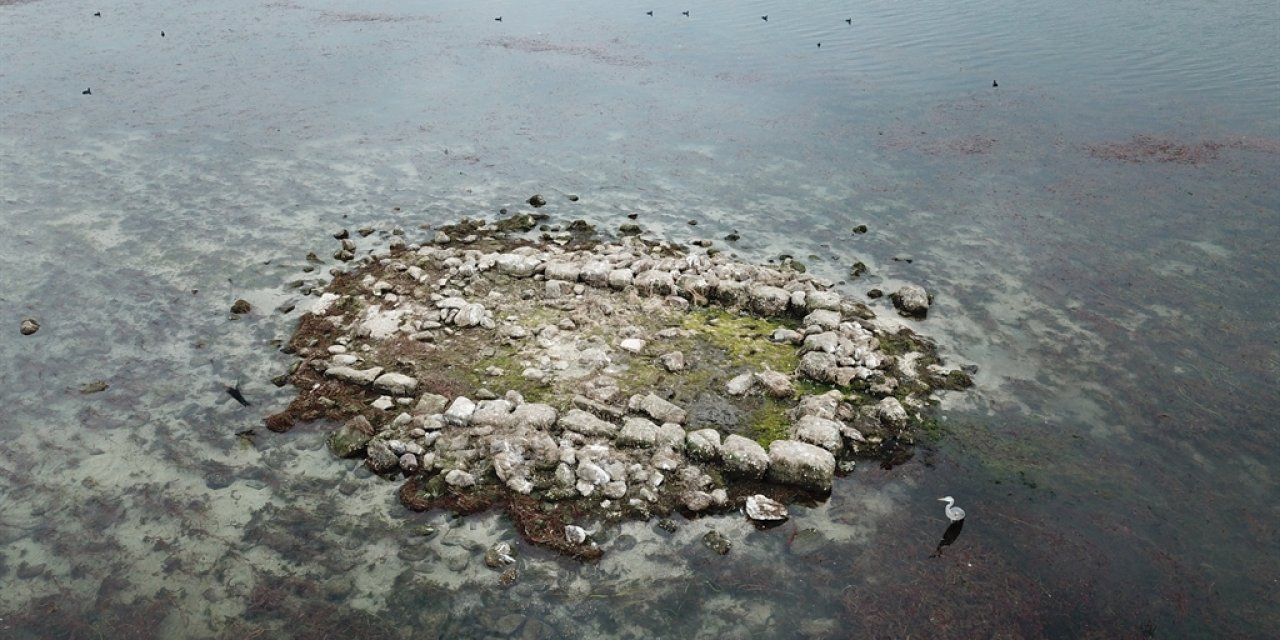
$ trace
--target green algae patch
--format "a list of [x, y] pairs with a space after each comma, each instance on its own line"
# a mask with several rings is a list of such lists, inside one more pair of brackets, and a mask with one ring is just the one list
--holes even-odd
[[688, 312], [682, 319], [681, 326], [726, 355], [729, 361], [742, 368], [755, 371], [767, 369], [789, 373], [794, 371], [799, 361], [795, 348], [790, 345], [772, 342], [770, 338], [775, 329], [791, 327], [779, 321], [718, 308], [705, 308]]
[[759, 444], [767, 449], [772, 442], [790, 438], [792, 421], [788, 413], [792, 407], [775, 399], [769, 398], [763, 401], [760, 407], [751, 414], [747, 436], [752, 438]]

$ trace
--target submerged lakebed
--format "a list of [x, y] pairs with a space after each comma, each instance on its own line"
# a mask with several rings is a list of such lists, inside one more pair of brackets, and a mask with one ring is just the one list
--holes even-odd
[[[765, 267], [736, 261], [704, 239], [687, 246], [642, 237], [637, 225], [622, 225], [620, 240], [604, 241], [586, 221], [535, 230], [546, 216], [524, 213], [495, 221], [463, 220], [413, 244], [397, 229], [384, 249], [355, 261], [356, 241], [346, 229], [334, 235], [343, 245], [334, 257], [345, 262], [304, 313], [284, 350], [300, 358], [279, 381], [299, 390], [287, 409], [265, 419], [272, 431], [288, 431], [297, 421], [329, 420], [339, 425], [326, 438], [334, 456], [362, 459], [369, 470], [400, 485], [399, 502], [417, 512], [441, 507], [463, 515], [501, 508], [526, 541], [581, 559], [598, 559], [609, 546], [594, 535], [605, 522], [661, 518], [663, 529], [677, 526], [666, 517], [742, 510], [761, 527], [787, 519], [786, 503], [817, 500], [830, 493], [834, 475], [851, 471], [859, 458], [899, 462], [932, 422], [937, 390], [970, 387], [969, 373], [944, 366], [932, 342], [832, 290], [836, 283], [811, 275], [796, 261]], [[892, 296], [901, 315], [927, 314], [928, 295], [909, 284]], [[509, 544], [489, 551], [485, 562], [497, 568], [510, 563]], [[703, 543], [725, 554], [729, 543], [709, 532]]]

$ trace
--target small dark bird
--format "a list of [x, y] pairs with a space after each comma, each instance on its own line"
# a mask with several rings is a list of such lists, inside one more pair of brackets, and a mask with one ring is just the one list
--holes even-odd
[[994, 81], [993, 82], [992, 87], [994, 88], [999, 86], [997, 81], [992, 80]]
[[87, 89], [82, 92], [82, 95], [91, 95], [91, 89], [89, 88], [85, 88]]
[[96, 17], [101, 17], [101, 12], [99, 11], [92, 14]]
[[162, 38], [165, 37], [165, 32], [163, 31], [161, 31], [160, 34]]
[[686, 10], [687, 11], [683, 11], [682, 14], [687, 17], [691, 16], [690, 15], [690, 11]]
[[844, 21], [848, 24], [851, 25], [852, 21], [852, 19], [850, 18], [848, 18]]
[[231, 386], [226, 387], [226, 392], [241, 405], [246, 407], [251, 405], [251, 403], [245, 399], [240, 390], [238, 381], [235, 387]]
[[498, 22], [502, 22], [503, 20], [504, 19], [500, 16], [494, 19], [494, 20]]
[[821, 42], [817, 43], [817, 47], [819, 48], [821, 47], [821, 43], [819, 43]]
[[651, 10], [646, 12], [646, 15], [652, 17], [653, 15], [653, 11]]
[[767, 22], [768, 20], [768, 15], [764, 15], [760, 17], [762, 20]]

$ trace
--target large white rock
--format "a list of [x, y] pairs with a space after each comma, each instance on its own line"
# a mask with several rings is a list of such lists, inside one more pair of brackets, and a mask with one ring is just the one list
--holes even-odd
[[835, 469], [835, 460], [833, 454], [827, 450], [811, 444], [792, 440], [779, 440], [771, 443], [768, 455], [768, 479], [773, 482], [793, 485], [816, 491], [827, 492], [831, 490]]
[[476, 408], [476, 404], [468, 398], [464, 396], [458, 396], [449, 406], [444, 415], [445, 421], [450, 424], [457, 426], [466, 426], [469, 422]]
[[633, 416], [627, 416], [624, 421], [616, 440], [617, 444], [621, 446], [644, 447], [653, 447], [657, 441], [658, 426], [651, 421], [644, 418]]
[[876, 414], [882, 423], [888, 427], [900, 429], [906, 425], [908, 418], [908, 414], [899, 401], [893, 397], [886, 397], [879, 402], [876, 407]]
[[325, 375], [331, 377], [350, 383], [364, 385], [369, 385], [373, 383], [384, 370], [380, 367], [373, 367], [369, 369], [362, 370], [358, 370], [351, 367], [340, 366], [326, 368]]
[[653, 393], [642, 396], [634, 395], [629, 399], [628, 407], [630, 411], [643, 413], [660, 422], [670, 422], [678, 424], [685, 424], [687, 417], [686, 412], [678, 406], [665, 400]]
[[926, 316], [930, 302], [927, 292], [921, 286], [909, 284], [904, 286], [890, 296], [894, 305], [902, 315], [921, 317]]
[[761, 478], [769, 467], [770, 461], [770, 455], [755, 441], [735, 434], [726, 437], [720, 448], [720, 453], [724, 468], [729, 474], [755, 479]]
[[788, 513], [784, 505], [763, 495], [758, 494], [750, 496], [746, 499], [745, 511], [748, 518], [758, 521], [779, 521], [788, 519]]
[[381, 375], [376, 378], [373, 383], [374, 388], [385, 393], [402, 396], [412, 395], [417, 388], [418, 382], [415, 378], [401, 373], [389, 372]]
[[717, 461], [720, 457], [721, 435], [716, 429], [708, 428], [690, 432], [686, 435], [686, 452], [689, 457], [695, 460], [707, 462]]
[[579, 409], [572, 409], [560, 416], [557, 422], [558, 426], [562, 429], [576, 432], [588, 436], [600, 436], [611, 437], [617, 433], [619, 426], [601, 419], [590, 413]]
[[793, 430], [794, 436], [797, 440], [818, 446], [833, 453], [839, 453], [843, 447], [841, 423], [819, 417], [810, 415], [803, 417], [795, 423]]

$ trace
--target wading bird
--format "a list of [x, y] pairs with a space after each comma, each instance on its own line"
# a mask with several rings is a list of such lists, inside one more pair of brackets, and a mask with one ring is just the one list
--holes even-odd
[[953, 522], [957, 522], [962, 520], [967, 516], [962, 508], [954, 506], [955, 500], [952, 496], [947, 496], [938, 500], [948, 503], [944, 509], [945, 515]]

